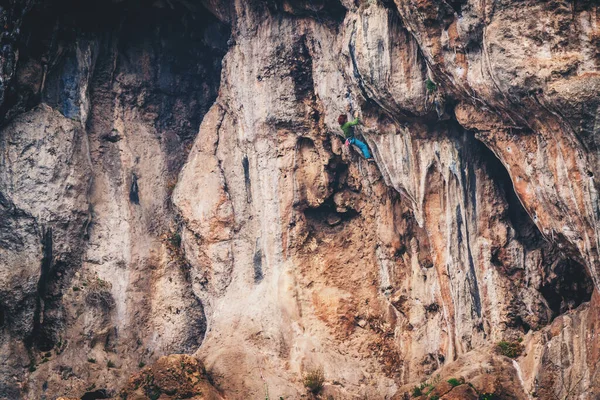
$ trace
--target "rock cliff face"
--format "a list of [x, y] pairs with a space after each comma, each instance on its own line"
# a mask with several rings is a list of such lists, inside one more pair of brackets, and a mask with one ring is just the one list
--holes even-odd
[[[67, 0], [10, 1], [2, 10], [0, 106], [0, 398], [110, 397], [203, 396], [207, 398], [298, 398], [307, 395], [302, 376], [321, 368], [325, 375], [322, 398], [404, 399], [412, 394], [447, 399], [594, 399], [600, 395], [600, 247], [597, 177], [600, 92], [600, 10], [595, 1], [435, 0], [214, 0], [100, 1], [89, 4]], [[343, 145], [336, 119], [343, 112], [361, 118], [357, 131], [374, 153], [374, 164]], [[189, 353], [202, 360], [204, 368], [191, 358], [158, 358], [174, 353]]]

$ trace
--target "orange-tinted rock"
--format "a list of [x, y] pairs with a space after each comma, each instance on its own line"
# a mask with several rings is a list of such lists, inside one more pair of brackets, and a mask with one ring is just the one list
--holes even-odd
[[477, 392], [470, 385], [464, 384], [454, 388], [450, 391], [443, 395], [440, 399], [443, 400], [478, 400], [479, 396]]
[[197, 400], [219, 400], [224, 399], [211, 383], [202, 363], [195, 358], [187, 355], [170, 355], [161, 358], [151, 366], [145, 368], [140, 372], [130, 378], [128, 384], [119, 394], [122, 398], [133, 399], [152, 399], [159, 398], [165, 400], [187, 398]]

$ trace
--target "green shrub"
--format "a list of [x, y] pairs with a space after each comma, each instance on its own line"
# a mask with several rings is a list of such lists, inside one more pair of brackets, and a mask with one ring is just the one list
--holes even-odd
[[115, 366], [114, 362], [113, 362], [110, 360], [108, 360], [107, 363], [107, 368], [114, 368]]
[[304, 385], [310, 392], [314, 394], [318, 394], [322, 390], [324, 381], [325, 380], [324, 373], [322, 368], [318, 368], [308, 371], [304, 376]]
[[146, 364], [142, 361], [140, 361], [138, 365], [139, 368], [143, 368]]
[[492, 393], [482, 393], [484, 394], [480, 394], [478, 399], [481, 400], [498, 400], [498, 396]]
[[90, 363], [96, 363], [96, 362], [95, 358], [89, 358], [86, 360]]
[[420, 387], [416, 386], [413, 388], [412, 395], [413, 397], [417, 397], [422, 395], [422, 389]]
[[426, 88], [428, 92], [433, 92], [437, 90], [437, 86], [432, 80], [428, 79], [427, 79], [425, 83], [426, 84]]
[[434, 388], [433, 384], [424, 382], [419, 385], [420, 386], [416, 386], [413, 388], [412, 395], [413, 397], [417, 397], [423, 395], [429, 395], [434, 389]]
[[521, 355], [524, 349], [523, 345], [517, 342], [501, 341], [497, 343], [496, 350], [497, 353], [505, 356], [511, 358], [516, 358]]
[[181, 235], [177, 232], [172, 232], [169, 237], [169, 241], [174, 247], [178, 248], [181, 246], [181, 242], [182, 240]]
[[455, 378], [451, 378], [446, 381], [453, 387], [455, 387], [461, 385], [462, 383], [461, 381]]

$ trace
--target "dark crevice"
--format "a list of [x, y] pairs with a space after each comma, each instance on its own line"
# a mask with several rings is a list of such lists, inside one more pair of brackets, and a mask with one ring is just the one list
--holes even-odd
[[35, 344], [42, 351], [47, 351], [51, 350], [54, 344], [52, 340], [47, 335], [44, 328], [44, 315], [45, 311], [44, 307], [46, 298], [48, 293], [49, 280], [53, 259], [53, 241], [52, 228], [48, 228], [44, 230], [42, 238], [42, 249], [43, 257], [41, 263], [41, 271], [37, 286], [37, 293], [36, 306], [34, 312], [34, 324], [31, 336], [25, 340], [26, 346], [31, 347]]
[[139, 190], [137, 181], [137, 177], [135, 173], [132, 174], [130, 189], [129, 196], [130, 201], [135, 204], [139, 205], [139, 200], [140, 202], [139, 195]]
[[468, 1], [464, 0], [447, 0], [444, 2], [452, 8], [452, 9], [459, 17], [462, 16], [462, 9], [463, 5]]
[[541, 292], [555, 316], [559, 315], [576, 308], [581, 304], [590, 300], [594, 286], [584, 266], [574, 260], [566, 259], [562, 259], [547, 271], [541, 291]]
[[251, 184], [249, 168], [249, 161], [247, 156], [244, 156], [242, 160], [242, 164], [244, 173], [244, 178], [246, 193], [247, 203], [251, 203], [252, 201]]
[[257, 238], [255, 248], [253, 259], [254, 277], [254, 283], [260, 283], [264, 277], [262, 267], [262, 250], [260, 246], [260, 238]]
[[349, 221], [360, 214], [355, 210], [349, 209], [345, 212], [336, 212], [336, 206], [333, 200], [333, 195], [325, 200], [322, 204], [317, 207], [310, 207], [304, 210], [304, 214], [311, 225], [315, 226], [318, 225], [337, 225]]
[[91, 400], [108, 399], [112, 397], [113, 396], [110, 396], [106, 389], [101, 389], [93, 391], [87, 392], [81, 397], [81, 400]]

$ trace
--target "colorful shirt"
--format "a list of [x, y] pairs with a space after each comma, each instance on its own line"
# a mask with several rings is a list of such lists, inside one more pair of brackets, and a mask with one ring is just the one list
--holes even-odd
[[344, 133], [344, 137], [348, 139], [353, 137], [354, 135], [354, 131], [353, 126], [357, 125], [359, 123], [359, 119], [357, 117], [355, 120], [346, 122], [346, 123], [341, 126], [341, 128]]

